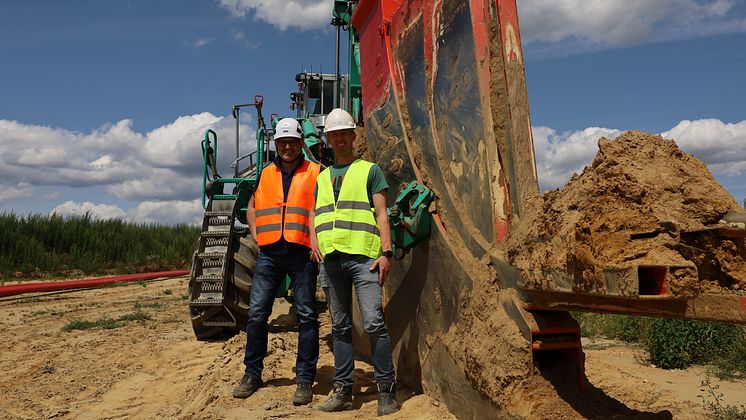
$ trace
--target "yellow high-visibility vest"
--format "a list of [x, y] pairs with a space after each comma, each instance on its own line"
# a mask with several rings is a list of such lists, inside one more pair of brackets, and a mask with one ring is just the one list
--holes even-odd
[[351, 164], [344, 177], [337, 201], [335, 201], [331, 177], [331, 168], [327, 168], [318, 175], [317, 182], [317, 193], [314, 226], [317, 235], [321, 255], [325, 256], [335, 251], [356, 255], [364, 255], [374, 259], [381, 255], [381, 242], [374, 211], [369, 201], [367, 187], [367, 179], [373, 163], [358, 159]]

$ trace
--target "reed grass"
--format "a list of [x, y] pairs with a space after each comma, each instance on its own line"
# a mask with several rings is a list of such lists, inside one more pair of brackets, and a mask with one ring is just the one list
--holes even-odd
[[193, 225], [170, 225], [140, 224], [117, 219], [99, 220], [88, 215], [67, 217], [36, 214], [21, 216], [11, 213], [1, 213], [0, 218], [0, 278], [30, 278], [60, 275], [65, 277], [65, 273], [88, 274], [104, 274], [133, 273], [188, 268], [200, 228]]

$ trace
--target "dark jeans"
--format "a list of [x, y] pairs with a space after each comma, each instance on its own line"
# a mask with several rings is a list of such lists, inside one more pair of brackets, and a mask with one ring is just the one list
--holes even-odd
[[368, 270], [375, 260], [365, 256], [336, 253], [326, 256], [320, 268], [322, 283], [328, 285], [328, 297], [333, 326], [333, 349], [335, 364], [334, 384], [353, 385], [354, 361], [352, 339], [352, 314], [351, 309], [353, 284], [359, 305], [363, 327], [369, 338], [376, 382], [393, 382], [395, 378], [390, 338], [384, 320], [382, 304], [382, 290], [378, 283], [378, 272]]
[[260, 252], [258, 256], [250, 294], [250, 302], [247, 329], [247, 342], [244, 362], [246, 366], [245, 373], [256, 378], [261, 378], [263, 367], [263, 360], [267, 352], [268, 330], [268, 319], [271, 314], [274, 300], [279, 286], [286, 274], [290, 276], [294, 293], [294, 301], [298, 323], [298, 347], [296, 363], [296, 383], [314, 383], [319, 350], [319, 327], [315, 305], [317, 265], [309, 259], [309, 253], [306, 248], [304, 251], [279, 254]]

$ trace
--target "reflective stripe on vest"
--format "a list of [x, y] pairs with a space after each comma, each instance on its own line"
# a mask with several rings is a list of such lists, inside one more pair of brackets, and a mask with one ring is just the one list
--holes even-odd
[[317, 183], [317, 193], [314, 226], [319, 243], [320, 251], [323, 257], [334, 251], [357, 255], [363, 255], [373, 258], [379, 258], [381, 251], [381, 242], [374, 211], [371, 207], [368, 196], [367, 180], [373, 163], [358, 159], [351, 164], [344, 177], [338, 199], [335, 204], [330, 168], [325, 169], [319, 176]]
[[309, 214], [313, 201], [313, 192], [320, 166], [312, 162], [304, 161], [296, 170], [293, 176], [288, 194], [287, 201], [283, 202], [282, 172], [273, 164], [268, 165], [262, 172], [260, 182], [254, 196], [254, 204], [256, 220], [257, 243], [261, 246], [272, 244], [284, 237], [286, 241], [306, 246], [310, 246]]

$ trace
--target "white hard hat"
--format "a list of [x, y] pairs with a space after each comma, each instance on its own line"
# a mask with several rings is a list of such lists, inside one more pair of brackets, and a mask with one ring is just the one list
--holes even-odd
[[346, 111], [340, 108], [336, 108], [331, 111], [327, 116], [325, 120], [325, 124], [324, 131], [326, 133], [339, 130], [352, 129], [356, 128], [355, 122], [350, 114]]
[[277, 123], [275, 129], [274, 139], [276, 140], [282, 138], [291, 138], [302, 139], [302, 130], [300, 125], [296, 119], [292, 118], [284, 118]]

